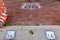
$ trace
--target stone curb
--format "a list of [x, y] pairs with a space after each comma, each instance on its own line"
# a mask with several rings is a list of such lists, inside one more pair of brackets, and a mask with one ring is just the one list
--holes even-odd
[[44, 26], [9, 26], [2, 28], [0, 28], [0, 30], [11, 29], [56, 29], [54, 30], [60, 29], [60, 26], [55, 25], [57, 26], [51, 25], [48, 25]]

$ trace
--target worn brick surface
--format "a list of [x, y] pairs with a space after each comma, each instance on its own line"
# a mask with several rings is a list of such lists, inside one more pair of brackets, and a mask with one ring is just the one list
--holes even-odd
[[46, 4], [43, 2], [41, 2], [42, 9], [41, 7], [41, 9], [29, 10], [30, 9], [26, 10], [20, 9], [21, 3], [24, 3], [19, 1], [13, 0], [15, 1], [11, 0], [8, 0], [10, 1], [6, 0], [5, 2], [7, 7], [7, 13], [9, 17], [9, 22], [13, 24], [18, 24], [22, 23], [29, 24], [29, 23], [34, 24], [53, 24], [53, 25], [57, 24], [56, 21], [58, 19], [60, 19], [60, 2], [55, 2], [47, 4], [46, 2]]

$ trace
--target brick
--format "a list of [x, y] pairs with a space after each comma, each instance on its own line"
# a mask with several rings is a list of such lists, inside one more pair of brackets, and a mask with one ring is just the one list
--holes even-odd
[[[22, 2], [23, 4], [24, 1], [19, 2], [21, 1], [19, 0], [15, 1], [17, 0], [12, 1], [14, 0], [6, 0], [7, 12], [7, 13], [9, 17], [9, 22], [13, 24], [18, 24], [23, 23], [28, 24], [30, 22], [33, 24], [39, 24], [37, 23], [41, 24], [40, 23], [46, 24], [44, 23], [49, 24], [49, 23], [52, 24], [56, 24], [55, 20], [56, 22], [56, 19], [60, 19], [60, 3], [55, 3], [57, 2], [51, 3], [50, 4], [48, 3], [43, 3], [46, 2], [45, 0], [44, 2], [42, 0], [40, 1], [42, 5], [42, 2], [43, 4], [41, 9], [29, 10], [24, 10], [20, 8]], [[48, 0], [48, 2], [49, 2], [49, 1]]]

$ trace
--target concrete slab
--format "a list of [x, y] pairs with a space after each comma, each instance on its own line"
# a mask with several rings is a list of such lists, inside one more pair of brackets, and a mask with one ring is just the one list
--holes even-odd
[[17, 30], [17, 32], [16, 39], [14, 40], [32, 40], [32, 36], [29, 34], [28, 30], [23, 30], [25, 29], [21, 30]]
[[[34, 30], [33, 40], [44, 40], [45, 39], [46, 40], [44, 32], [44, 30]], [[43, 35], [42, 36], [42, 34], [43, 34]]]
[[[47, 38], [46, 39], [45, 32], [46, 30], [51, 30], [51, 31], [54, 31], [56, 35], [56, 40], [60, 40], [60, 26], [22, 26], [20, 27], [21, 26], [7, 27], [7, 28], [2, 28], [2, 29], [0, 29], [0, 40], [7, 40], [5, 39], [6, 32], [7, 30], [16, 30], [16, 37], [15, 40], [47, 40]], [[35, 34], [32, 35], [29, 33], [29, 30], [33, 30], [33, 32]], [[14, 28], [14, 27], [16, 27]], [[20, 28], [21, 28], [21, 29]], [[25, 29], [24, 29], [25, 28]]]

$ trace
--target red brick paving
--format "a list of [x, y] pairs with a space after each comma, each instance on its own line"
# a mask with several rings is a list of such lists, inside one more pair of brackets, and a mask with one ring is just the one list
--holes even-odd
[[15, 1], [11, 2], [13, 1], [7, 1], [6, 3], [7, 9], [7, 13], [9, 17], [9, 22], [12, 24], [18, 24], [23, 23], [27, 24], [31, 22], [33, 24], [47, 24], [56, 25], [57, 24], [56, 21], [58, 19], [60, 19], [60, 2], [56, 2], [49, 4], [41, 4], [42, 8], [38, 10], [39, 9], [33, 10], [26, 10], [20, 9], [20, 4], [22, 3], [18, 2], [13, 2]]

